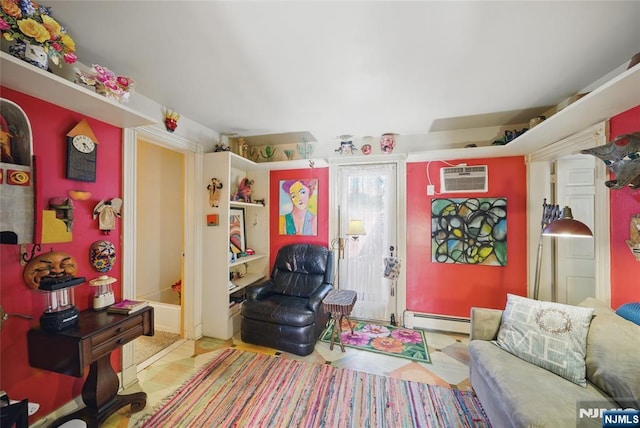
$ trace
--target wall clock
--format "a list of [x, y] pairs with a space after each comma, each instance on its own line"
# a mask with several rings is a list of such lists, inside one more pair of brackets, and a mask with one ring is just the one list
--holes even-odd
[[98, 144], [97, 140], [86, 119], [84, 119], [74, 127], [67, 135], [67, 178], [72, 180], [90, 182], [96, 182], [97, 150]]

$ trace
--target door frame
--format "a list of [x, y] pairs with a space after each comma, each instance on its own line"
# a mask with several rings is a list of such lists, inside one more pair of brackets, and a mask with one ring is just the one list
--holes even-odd
[[[540, 235], [543, 199], [547, 198], [548, 202], [555, 203], [553, 198], [555, 182], [553, 176], [555, 160], [569, 155], [579, 154], [580, 150], [607, 144], [609, 137], [609, 121], [603, 121], [564, 139], [551, 144], [531, 154], [526, 157], [528, 175], [527, 180], [528, 205], [527, 209], [528, 227], [528, 282], [529, 297], [533, 296], [538, 239]], [[604, 182], [608, 176], [608, 172], [604, 163], [595, 161], [595, 195], [594, 226], [593, 235], [595, 251], [595, 284], [596, 298], [610, 305], [610, 208], [610, 189], [605, 186]], [[547, 250], [543, 255], [542, 262], [541, 283], [551, 283], [553, 271], [552, 267], [555, 262], [551, 257], [551, 251]]]
[[[122, 262], [122, 298], [135, 298], [135, 273], [137, 240], [135, 230], [135, 222], [137, 213], [136, 174], [138, 140], [142, 139], [170, 150], [182, 153], [185, 157], [184, 176], [184, 261], [183, 278], [184, 283], [192, 285], [183, 290], [182, 331], [184, 339], [196, 339], [202, 336], [202, 308], [197, 297], [201, 295], [201, 273], [202, 223], [198, 214], [202, 212], [201, 199], [196, 187], [196, 183], [202, 183], [203, 172], [202, 167], [203, 150], [200, 145], [181, 137], [168, 133], [162, 128], [151, 126], [123, 129], [123, 196], [126, 211], [123, 217]], [[132, 344], [124, 345], [122, 352], [122, 385], [127, 386], [137, 380], [137, 373]]]
[[[331, 243], [338, 235], [339, 222], [338, 213], [339, 200], [338, 195], [338, 167], [356, 165], [390, 163], [395, 163], [397, 176], [396, 183], [396, 196], [397, 200], [396, 211], [396, 233], [397, 239], [396, 257], [406, 261], [406, 220], [406, 154], [373, 155], [355, 157], [349, 156], [329, 158], [329, 187], [330, 191], [329, 198], [329, 242]], [[395, 312], [397, 324], [402, 325], [403, 314], [406, 310], [406, 269], [401, 269], [395, 285], [396, 297], [396, 305]], [[336, 260], [336, 270], [339, 264]]]

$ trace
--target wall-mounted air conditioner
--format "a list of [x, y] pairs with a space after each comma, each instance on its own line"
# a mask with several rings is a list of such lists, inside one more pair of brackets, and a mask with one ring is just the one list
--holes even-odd
[[441, 189], [440, 193], [481, 192], [488, 192], [488, 167], [485, 165], [478, 165], [476, 166], [466, 166], [446, 167], [440, 168], [441, 182]]

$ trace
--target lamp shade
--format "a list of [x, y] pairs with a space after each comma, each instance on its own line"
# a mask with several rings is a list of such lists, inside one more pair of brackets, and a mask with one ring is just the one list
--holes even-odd
[[593, 237], [593, 234], [589, 227], [583, 223], [574, 219], [571, 210], [568, 206], [565, 206], [562, 211], [560, 218], [551, 222], [543, 229], [542, 234], [546, 236], [582, 237], [587, 238]]
[[367, 235], [365, 230], [363, 220], [351, 220], [349, 223], [347, 230], [346, 235], [353, 236]]

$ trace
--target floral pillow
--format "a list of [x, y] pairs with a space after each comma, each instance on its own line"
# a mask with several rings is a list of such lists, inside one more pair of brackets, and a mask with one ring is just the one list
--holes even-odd
[[585, 363], [586, 347], [586, 340], [594, 309], [534, 300], [519, 296], [508, 294], [507, 304], [502, 317], [502, 323], [498, 332], [497, 341], [498, 346], [524, 360], [553, 372], [579, 385], [586, 387], [586, 367]]

